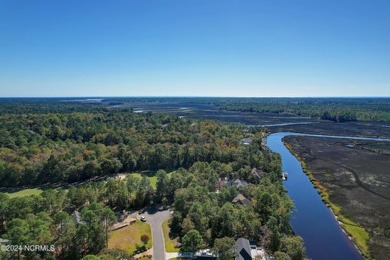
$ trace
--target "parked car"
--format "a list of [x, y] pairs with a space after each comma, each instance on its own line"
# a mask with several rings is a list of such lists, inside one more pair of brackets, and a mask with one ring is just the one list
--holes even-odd
[[142, 215], [140, 218], [140, 219], [142, 222], [146, 222], [146, 220], [145, 216]]

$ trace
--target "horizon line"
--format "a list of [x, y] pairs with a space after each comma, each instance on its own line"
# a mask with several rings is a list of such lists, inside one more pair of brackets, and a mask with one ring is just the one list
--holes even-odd
[[189, 96], [173, 96], [166, 95], [168, 96], [10, 96], [0, 97], [0, 99], [46, 99], [69, 98], [73, 98], [77, 99], [86, 98], [90, 99], [119, 98], [245, 98], [285, 98], [390, 98], [390, 96]]

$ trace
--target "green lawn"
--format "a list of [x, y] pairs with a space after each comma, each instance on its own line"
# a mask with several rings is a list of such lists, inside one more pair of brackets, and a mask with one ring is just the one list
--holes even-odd
[[[151, 184], [154, 189], [156, 188], [157, 181], [157, 177], [155, 176], [148, 176], [149, 181], [150, 179]], [[131, 175], [141, 179], [143, 175], [139, 173], [131, 173]]]
[[166, 252], [179, 252], [179, 248], [175, 248], [175, 240], [172, 240], [169, 236], [170, 229], [168, 224], [168, 220], [165, 220], [162, 225], [164, 236], [165, 244], [165, 248]]
[[152, 239], [151, 232], [149, 224], [140, 221], [136, 221], [136, 222], [124, 228], [110, 232], [109, 242], [108, 243], [108, 248], [117, 248], [122, 249], [128, 251], [131, 255], [136, 249], [136, 245], [142, 246], [143, 244], [140, 238], [144, 234], [148, 235], [150, 239], [146, 246], [148, 248], [152, 248]]
[[10, 198], [21, 197], [29, 196], [34, 195], [38, 195], [42, 193], [42, 190], [38, 189], [25, 189], [17, 192], [11, 193], [6, 193], [8, 194]]
[[[157, 181], [157, 177], [155, 176], [148, 176], [149, 179], [153, 188], [156, 189]], [[143, 175], [140, 173], [131, 173], [132, 176], [139, 177], [137, 178], [142, 178]], [[172, 171], [171, 173], [167, 173], [167, 175], [170, 179], [171, 174], [172, 176]], [[130, 175], [131, 174], [126, 174], [126, 175]]]

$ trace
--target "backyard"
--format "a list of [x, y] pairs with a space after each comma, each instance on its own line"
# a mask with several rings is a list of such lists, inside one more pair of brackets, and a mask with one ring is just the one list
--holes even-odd
[[147, 250], [152, 247], [152, 239], [151, 232], [149, 224], [140, 221], [136, 221], [136, 222], [124, 228], [113, 231], [110, 234], [108, 245], [109, 248], [117, 248], [125, 250], [132, 255], [136, 251], [137, 247], [143, 246], [143, 242], [141, 240], [141, 235], [146, 235], [150, 238], [146, 245]]

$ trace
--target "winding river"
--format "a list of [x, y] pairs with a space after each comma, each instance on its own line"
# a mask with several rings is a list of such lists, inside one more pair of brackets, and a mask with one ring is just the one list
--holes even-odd
[[370, 138], [361, 137], [339, 136], [316, 135], [286, 132], [280, 132], [268, 136], [267, 140], [267, 144], [271, 151], [281, 154], [283, 171], [289, 172], [289, 180], [284, 182], [284, 185], [287, 190], [290, 197], [294, 202], [296, 209], [292, 212], [291, 225], [295, 233], [304, 239], [308, 257], [315, 260], [328, 259], [337, 260], [364, 259], [349, 238], [342, 230], [330, 209], [322, 202], [321, 197], [313, 186], [309, 179], [304, 173], [300, 163], [290, 152], [285, 146], [282, 141], [285, 136], [292, 135], [306, 136], [326, 138], [335, 138], [379, 141], [390, 141], [390, 139]]

